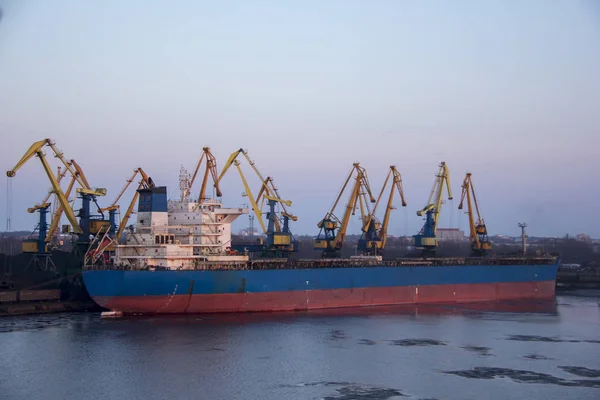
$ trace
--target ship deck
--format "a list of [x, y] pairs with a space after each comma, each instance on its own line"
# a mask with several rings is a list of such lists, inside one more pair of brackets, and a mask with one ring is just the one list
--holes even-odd
[[[513, 265], [550, 265], [559, 263], [557, 256], [540, 256], [538, 257], [501, 257], [479, 258], [473, 257], [469, 258], [459, 257], [429, 258], [404, 258], [392, 260], [383, 260], [373, 257], [305, 259], [279, 259], [275, 258], [254, 260], [239, 262], [200, 261], [195, 264], [194, 268], [185, 270], [208, 270], [212, 271], [223, 270], [277, 270], [300, 269], [335, 268], [399, 267], [434, 266], [478, 266], [487, 265], [492, 266]], [[83, 267], [87, 270], [139, 270], [128, 265], [92, 265]], [[141, 270], [174, 270], [166, 267], [150, 267]]]

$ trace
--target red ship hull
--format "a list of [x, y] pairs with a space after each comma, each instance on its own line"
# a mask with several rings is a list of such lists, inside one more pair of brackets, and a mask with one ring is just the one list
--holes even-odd
[[148, 295], [140, 296], [95, 296], [94, 300], [100, 305], [111, 310], [126, 310], [126, 313], [159, 314], [255, 312], [256, 311], [293, 311], [331, 308], [418, 304], [453, 303], [488, 302], [492, 301], [526, 299], [546, 299], [555, 296], [555, 280], [550, 281], [510, 282], [475, 284], [444, 284], [438, 285], [331, 289], [323, 290], [299, 290], [274, 292], [199, 294]]

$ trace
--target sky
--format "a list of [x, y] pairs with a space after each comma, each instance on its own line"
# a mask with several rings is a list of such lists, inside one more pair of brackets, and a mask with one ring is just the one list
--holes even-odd
[[[9, 171], [33, 142], [51, 137], [65, 154], [81, 164], [92, 186], [108, 188], [108, 195], [99, 202], [109, 206], [135, 167], [143, 167], [157, 184], [167, 185], [170, 197], [178, 198], [178, 174], [182, 165], [192, 171], [205, 145], [211, 148], [221, 168], [230, 153], [244, 147], [264, 176], [273, 176], [282, 197], [293, 201], [291, 211], [300, 218], [292, 226], [293, 233], [317, 235], [317, 222], [326, 214], [354, 161], [366, 168], [373, 189], [378, 193], [390, 165], [395, 165], [402, 174], [407, 207], [398, 207], [391, 216], [390, 235], [415, 235], [424, 222], [415, 212], [425, 206], [440, 162], [445, 161], [450, 169], [453, 198], [442, 206], [439, 226], [468, 229], [466, 215], [457, 209], [465, 173], [470, 171], [489, 234], [520, 235], [519, 222], [527, 222], [529, 236], [600, 235], [600, 4], [593, 0], [423, 1], [419, 0], [337, 1], [154, 1], [0, 0], [3, 15], [0, 23], [0, 165]], [[0, 185], [0, 231], [10, 216], [12, 230], [33, 230], [37, 218], [25, 210], [42, 200], [50, 185], [38, 160], [33, 159]], [[222, 181], [225, 205], [235, 206], [248, 202], [233, 168]], [[349, 233], [360, 232], [357, 215], [350, 224]], [[247, 227], [249, 218], [242, 216], [235, 227]], [[121, 204], [126, 204], [133, 194], [130, 188]], [[243, 167], [250, 180], [251, 169]]]

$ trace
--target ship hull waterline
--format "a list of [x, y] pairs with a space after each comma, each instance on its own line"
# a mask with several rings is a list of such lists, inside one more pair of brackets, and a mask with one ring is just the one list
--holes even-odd
[[558, 265], [517, 265], [513, 266], [454, 266], [334, 268], [275, 270], [185, 271], [139, 271], [93, 270], [85, 271], [83, 275], [87, 290], [94, 301], [104, 308], [125, 314], [197, 314], [312, 310], [319, 309], [418, 304], [489, 302], [507, 300], [532, 299], [547, 299], [555, 296], [555, 284]]

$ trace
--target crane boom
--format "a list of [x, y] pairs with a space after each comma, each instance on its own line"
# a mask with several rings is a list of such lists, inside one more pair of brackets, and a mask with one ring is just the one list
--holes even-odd
[[141, 168], [137, 168], [142, 178], [139, 183], [134, 195], [131, 200], [127, 210], [120, 222], [118, 230], [114, 238], [118, 241], [123, 233], [129, 219], [133, 212], [136, 203], [139, 196], [139, 190], [145, 187], [148, 188], [153, 188], [154, 184], [152, 181]]
[[[492, 247], [492, 246], [488, 238], [487, 229], [484, 221], [481, 216], [471, 177], [471, 173], [467, 173], [463, 182], [462, 189], [461, 200], [458, 209], [462, 209], [465, 198], [467, 200], [470, 234], [470, 240], [472, 252], [476, 255], [485, 255]], [[477, 220], [475, 220], [475, 212], [477, 215]]]
[[[355, 181], [353, 188], [342, 219], [337, 233], [333, 242], [333, 248], [341, 248], [344, 242], [349, 221], [350, 215], [353, 215], [355, 212], [357, 203], [360, 197], [361, 181], [360, 174]], [[361, 221], [364, 217], [364, 210], [361, 210]]]
[[124, 186], [110, 206], [104, 208], [100, 208], [99, 211], [100, 213], [107, 211], [115, 210], [119, 208], [117, 204], [120, 199], [133, 181], [140, 171], [140, 168], [136, 168], [138, 169], [134, 169], [132, 176], [128, 179], [127, 179], [125, 184]]
[[236, 159], [239, 154], [244, 152], [244, 150], [240, 148], [240, 149], [234, 152], [230, 155], [217, 179], [217, 183], [218, 181], [219, 183], [225, 174], [234, 163]]
[[203, 147], [203, 152], [195, 168], [194, 172], [187, 188], [183, 196], [183, 201], [187, 200], [191, 191], [192, 186], [195, 181], [202, 163], [206, 158], [206, 166], [201, 186], [200, 195], [199, 193], [198, 203], [203, 203], [206, 198], [206, 191], [208, 182], [209, 172], [212, 177], [217, 197], [221, 197], [222, 195], [219, 185], [219, 178], [217, 170], [217, 164], [216, 159], [211, 152], [209, 147]]
[[42, 151], [40, 149], [38, 152], [38, 156], [49, 179], [51, 183], [52, 187], [52, 192], [58, 197], [59, 203], [61, 207], [65, 213], [67, 218], [71, 224], [74, 232], [78, 234], [84, 233], [83, 232], [68, 202], [68, 200], [59, 185], [51, 170], [51, 168], [46, 159]]
[[405, 199], [403, 190], [401, 174], [397, 170], [395, 166], [391, 166], [390, 171], [393, 176], [392, 188], [391, 188], [386, 210], [384, 217], [381, 231], [380, 236], [380, 240], [382, 240], [384, 247], [387, 236], [387, 230], [389, 223], [390, 215], [393, 208], [394, 187], [396, 189], [401, 199], [401, 203], [403, 207], [407, 206]]
[[247, 161], [258, 177], [264, 186], [266, 181], [255, 165], [255, 164], [250, 158], [247, 153], [248, 152], [241, 148], [230, 155], [221, 172], [217, 179], [217, 183], [221, 181], [222, 178], [228, 170], [235, 162], [239, 154], [243, 154]]
[[256, 216], [264, 233], [268, 233], [264, 223], [262, 219], [262, 213], [257, 204], [251, 192], [250, 188], [244, 175], [241, 169], [239, 161], [234, 160], [234, 165], [236, 166], [245, 189], [245, 193], [248, 197], [251, 203], [251, 205]]
[[211, 153], [209, 148], [205, 146], [204, 150], [206, 155], [206, 166], [205, 173], [203, 179], [200, 193], [199, 198], [199, 202], [203, 202], [206, 198], [206, 190], [208, 181], [209, 171], [211, 175], [216, 192], [217, 197], [221, 197], [222, 195], [217, 181], [218, 177], [216, 159]]

